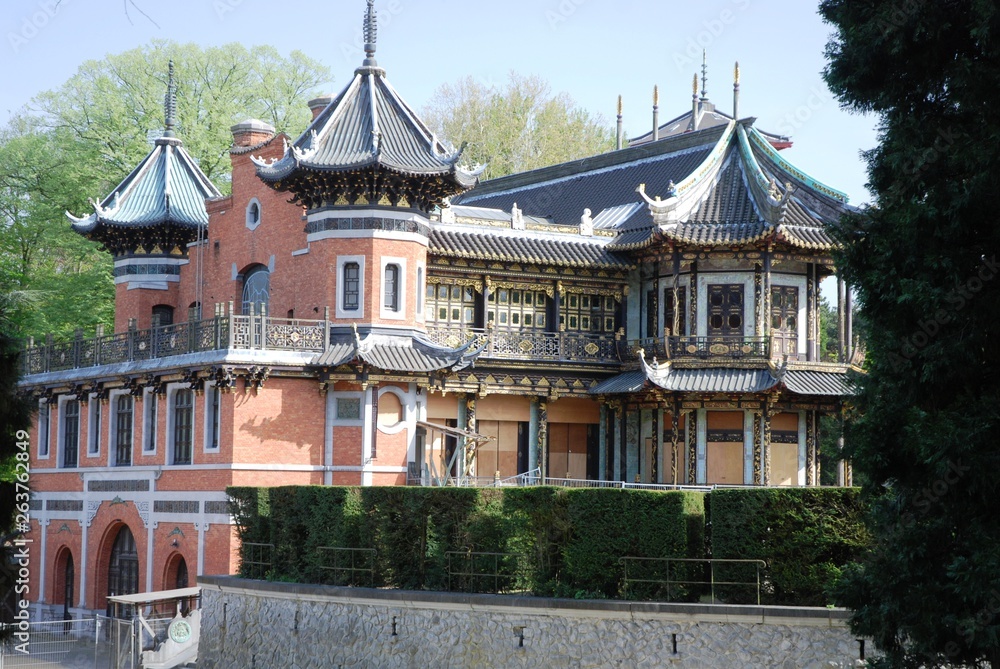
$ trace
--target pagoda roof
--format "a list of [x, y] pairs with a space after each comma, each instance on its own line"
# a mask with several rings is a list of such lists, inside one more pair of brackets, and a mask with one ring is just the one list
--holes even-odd
[[99, 242], [116, 255], [131, 253], [143, 249], [148, 253], [157, 248], [164, 253], [186, 254], [185, 248], [209, 222], [205, 201], [223, 196], [184, 148], [181, 140], [175, 137], [176, 97], [173, 61], [169, 61], [168, 90], [164, 98], [164, 135], [154, 142], [152, 150], [112, 192], [99, 203], [90, 200], [95, 212], [81, 219], [66, 212], [75, 230], [87, 237]]
[[204, 200], [223, 196], [184, 149], [180, 139], [164, 136], [156, 141], [152, 150], [138, 166], [100, 203], [92, 202], [95, 212], [80, 219], [66, 212], [78, 232], [99, 239], [103, 236], [99, 230], [103, 227], [133, 228], [152, 227], [167, 224], [196, 231], [200, 226], [206, 226], [209, 220]]
[[323, 110], [306, 130], [285, 152], [282, 158], [270, 164], [255, 158], [258, 174], [265, 182], [278, 182], [301, 170], [320, 172], [349, 172], [375, 166], [401, 175], [443, 177], [453, 182], [455, 193], [474, 186], [483, 168], [475, 170], [460, 167], [461, 151], [449, 151], [400, 97], [385, 78], [383, 69], [375, 67], [363, 67], [358, 69], [348, 86]]
[[448, 348], [430, 341], [419, 333], [403, 334], [387, 334], [369, 333], [363, 339], [356, 331], [351, 335], [334, 336], [325, 351], [315, 357], [311, 364], [315, 366], [332, 367], [352, 363], [362, 363], [383, 371], [418, 373], [427, 373], [444, 370], [459, 371], [473, 364], [488, 342], [484, 338], [476, 338], [457, 348]]
[[683, 367], [668, 361], [663, 363], [647, 362], [641, 350], [639, 369], [627, 371], [608, 379], [593, 387], [589, 393], [596, 395], [636, 393], [644, 388], [658, 388], [672, 392], [695, 393], [760, 393], [780, 388], [796, 395], [840, 397], [852, 395], [855, 391], [845, 367], [828, 364], [812, 364], [810, 369], [789, 368], [786, 364], [777, 368], [773, 365], [757, 368], [708, 367]]
[[510, 209], [516, 205], [527, 215], [543, 216], [562, 224], [577, 224], [584, 209], [595, 211], [594, 227], [617, 234], [606, 249], [613, 252], [635, 251], [662, 240], [681, 246], [727, 247], [777, 241], [795, 248], [828, 251], [838, 244], [828, 231], [850, 207], [847, 196], [809, 176], [781, 157], [767, 136], [754, 128], [750, 121], [726, 123], [586, 159], [489, 181], [455, 199], [460, 205]]

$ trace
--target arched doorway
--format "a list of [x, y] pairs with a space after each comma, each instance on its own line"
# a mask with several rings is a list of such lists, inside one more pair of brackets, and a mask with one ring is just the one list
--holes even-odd
[[139, 588], [139, 564], [135, 541], [132, 533], [127, 525], [122, 525], [115, 539], [111, 552], [108, 570], [108, 596], [131, 594], [137, 593]]
[[68, 547], [64, 547], [57, 552], [55, 564], [55, 577], [53, 599], [53, 603], [62, 605], [62, 620], [72, 620], [70, 610], [74, 603], [75, 581], [75, 566], [72, 554]]

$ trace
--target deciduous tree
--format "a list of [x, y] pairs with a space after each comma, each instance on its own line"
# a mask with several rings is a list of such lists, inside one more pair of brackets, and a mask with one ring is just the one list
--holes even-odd
[[424, 113], [426, 121], [441, 136], [455, 143], [468, 143], [464, 156], [469, 163], [489, 163], [484, 178], [493, 178], [598, 154], [614, 147], [614, 133], [602, 117], [593, 115], [576, 105], [567, 93], [553, 94], [550, 85], [538, 76], [523, 76], [512, 72], [505, 84], [484, 84], [471, 77], [439, 87]]

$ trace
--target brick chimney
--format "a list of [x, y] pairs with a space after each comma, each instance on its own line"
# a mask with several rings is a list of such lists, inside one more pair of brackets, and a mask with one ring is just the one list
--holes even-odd
[[274, 127], [262, 121], [254, 119], [248, 119], [231, 127], [231, 131], [233, 136], [233, 147], [248, 147], [260, 144], [274, 137], [275, 133]]
[[314, 119], [333, 101], [334, 97], [331, 95], [324, 95], [308, 101], [308, 105], [312, 113], [312, 118]]

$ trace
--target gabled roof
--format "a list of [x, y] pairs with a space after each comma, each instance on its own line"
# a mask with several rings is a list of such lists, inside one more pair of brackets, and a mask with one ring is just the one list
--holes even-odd
[[94, 203], [95, 212], [84, 218], [77, 218], [67, 213], [78, 232], [100, 238], [99, 227], [105, 226], [128, 227], [149, 227], [166, 224], [194, 230], [209, 223], [204, 200], [222, 196], [218, 190], [204, 174], [183, 147], [180, 139], [164, 137], [156, 140], [153, 150], [101, 203]]

